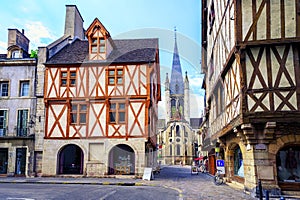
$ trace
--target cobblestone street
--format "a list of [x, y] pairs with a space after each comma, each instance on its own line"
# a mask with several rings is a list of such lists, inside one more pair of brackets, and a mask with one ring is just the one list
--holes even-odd
[[157, 184], [179, 190], [181, 193], [182, 199], [191, 200], [196, 200], [201, 199], [205, 200], [216, 199], [221, 200], [235, 199], [240, 200], [244, 199], [248, 200], [253, 199], [250, 195], [244, 193], [243, 190], [239, 189], [232, 188], [225, 184], [217, 186], [213, 183], [212, 177], [206, 174], [200, 173], [198, 175], [194, 174], [192, 176], [190, 166], [166, 166], [162, 169], [160, 174], [155, 176], [155, 180], [152, 180], [150, 183]]

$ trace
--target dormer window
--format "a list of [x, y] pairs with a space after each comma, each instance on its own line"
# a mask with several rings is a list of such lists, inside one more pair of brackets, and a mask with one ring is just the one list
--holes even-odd
[[15, 58], [21, 58], [21, 54], [19, 50], [16, 50], [12, 51], [12, 55], [11, 53], [12, 56], [10, 57]]
[[91, 53], [105, 53], [105, 39], [103, 38], [92, 38]]
[[86, 33], [89, 43], [89, 60], [106, 60], [112, 51], [114, 47], [112, 40], [110, 40], [110, 35], [109, 33], [100, 21], [96, 18], [87, 30]]

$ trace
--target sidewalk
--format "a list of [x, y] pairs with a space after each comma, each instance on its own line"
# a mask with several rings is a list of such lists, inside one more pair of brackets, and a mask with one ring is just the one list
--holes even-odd
[[136, 179], [133, 177], [129, 177], [121, 176], [114, 178], [95, 178], [77, 177], [79, 178], [67, 176], [69, 177], [35, 177], [31, 178], [21, 177], [0, 177], [0, 183], [20, 183], [27, 184], [25, 183], [32, 184], [81, 184], [102, 185], [114, 185], [133, 186], [142, 186], [147, 184], [141, 183], [144, 181], [141, 179]]

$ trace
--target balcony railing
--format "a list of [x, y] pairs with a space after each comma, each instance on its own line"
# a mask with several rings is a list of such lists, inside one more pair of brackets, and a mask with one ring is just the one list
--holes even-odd
[[28, 131], [27, 128], [17, 128], [17, 136], [22, 137], [27, 136]]
[[6, 128], [1, 128], [0, 131], [0, 137], [6, 136]]

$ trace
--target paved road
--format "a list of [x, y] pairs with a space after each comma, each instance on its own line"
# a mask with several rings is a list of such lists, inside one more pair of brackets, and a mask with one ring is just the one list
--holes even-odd
[[[220, 186], [213, 185], [212, 177], [206, 174], [191, 175], [190, 166], [164, 166], [159, 175], [155, 175], [155, 179], [150, 181], [125, 177], [113, 178], [63, 178], [59, 177], [45, 178], [22, 178], [18, 177], [4, 178], [0, 177], [0, 199], [8, 199], [13, 200], [13, 197], [33, 199], [102, 199], [125, 199], [138, 200], [142, 199], [149, 200], [172, 200], [176, 199], [181, 200], [229, 200], [254, 200], [251, 196], [244, 193], [242, 189], [235, 189], [225, 184]], [[7, 196], [13, 194], [33, 194], [38, 196]], [[38, 198], [40, 197], [50, 197], [48, 198]]]
[[165, 166], [161, 171], [159, 175], [155, 176], [155, 180], [151, 181], [156, 184], [163, 185], [170, 188], [176, 188], [180, 191], [180, 195], [182, 199], [189, 200], [217, 200], [215, 199], [221, 200], [225, 199], [238, 200], [249, 200], [254, 199], [249, 195], [244, 193], [243, 190], [235, 189], [224, 184], [217, 187], [213, 182], [212, 177], [206, 174], [200, 173], [197, 175], [191, 174], [190, 166]]
[[68, 199], [77, 200], [173, 200], [178, 199], [179, 195], [178, 191], [167, 189], [168, 188], [145, 186], [122, 186], [110, 185], [74, 184], [28, 184], [22, 183], [16, 184], [2, 183], [0, 186], [0, 200], [55, 200], [70, 200]]

